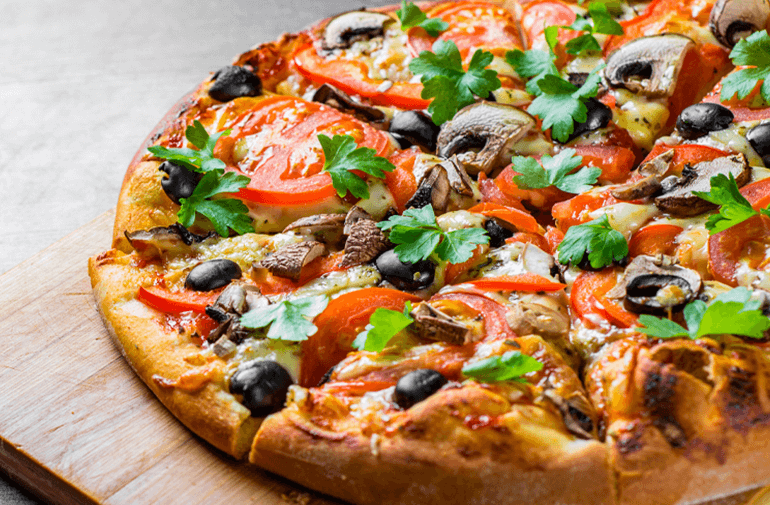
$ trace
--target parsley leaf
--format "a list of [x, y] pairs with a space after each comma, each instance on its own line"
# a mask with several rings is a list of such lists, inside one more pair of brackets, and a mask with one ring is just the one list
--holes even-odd
[[223, 135], [228, 135], [232, 131], [228, 129], [210, 136], [199, 121], [195, 120], [193, 124], [187, 127], [185, 133], [187, 140], [195, 146], [198, 150], [187, 148], [168, 148], [161, 146], [152, 146], [147, 149], [157, 157], [178, 163], [188, 169], [197, 172], [207, 172], [218, 169], [224, 169], [226, 166], [225, 162], [215, 157], [213, 151], [217, 141]]
[[684, 314], [688, 329], [672, 321], [648, 315], [640, 315], [639, 322], [645, 326], [636, 330], [654, 338], [664, 338], [687, 337], [691, 339], [697, 339], [705, 336], [726, 334], [737, 335], [760, 339], [766, 330], [770, 329], [770, 318], [764, 316], [760, 310], [760, 302], [750, 300], [752, 294], [746, 287], [740, 287], [718, 295], [708, 307], [702, 300], [696, 300], [688, 304], [684, 310]]
[[210, 199], [214, 196], [225, 193], [236, 193], [251, 181], [248, 177], [231, 172], [225, 173], [220, 169], [207, 172], [198, 184], [189, 198], [180, 198], [181, 206], [177, 214], [180, 224], [185, 227], [190, 227], [194, 222], [196, 213], [200, 213], [210, 220], [215, 230], [219, 235], [224, 237], [228, 236], [228, 228], [232, 228], [238, 234], [253, 232], [252, 220], [248, 214], [248, 207], [238, 199]]
[[440, 32], [447, 30], [450, 25], [441, 19], [433, 18], [428, 18], [426, 14], [417, 6], [413, 3], [402, 0], [401, 7], [396, 13], [400, 21], [402, 30], [407, 30], [412, 27], [417, 26], [422, 28], [432, 37], [438, 36]]
[[538, 371], [543, 368], [543, 363], [527, 355], [522, 354], [520, 351], [509, 351], [501, 356], [494, 356], [466, 366], [462, 369], [462, 373], [466, 376], [473, 378], [481, 382], [487, 382], [512, 381], [526, 383], [522, 376], [528, 373]]
[[722, 80], [721, 101], [731, 100], [736, 94], [739, 99], [744, 99], [755, 89], [759, 81], [765, 80], [760, 88], [760, 93], [765, 103], [770, 103], [770, 52], [770, 37], [767, 31], [763, 31], [754, 33], [748, 37], [739, 41], [731, 51], [730, 57], [734, 65], [752, 67], [739, 70], [730, 74]]
[[401, 262], [413, 263], [427, 259], [435, 252], [439, 259], [453, 263], [461, 263], [471, 258], [477, 245], [489, 243], [489, 236], [485, 230], [480, 228], [472, 228], [456, 230], [445, 232], [438, 226], [432, 206], [430, 204], [420, 209], [408, 209], [401, 215], [392, 216], [387, 220], [376, 225], [383, 230], [390, 230], [389, 240], [398, 246], [394, 250]]
[[437, 40], [432, 47], [433, 52], [423, 51], [409, 63], [409, 70], [416, 75], [420, 75], [423, 88], [421, 95], [423, 99], [433, 98], [428, 108], [435, 124], [440, 125], [450, 119], [462, 108], [475, 102], [477, 96], [485, 98], [493, 91], [501, 87], [496, 71], [486, 68], [492, 61], [494, 57], [491, 53], [478, 49], [473, 55], [467, 72], [463, 69], [461, 55], [454, 41]]
[[367, 182], [351, 171], [356, 170], [361, 171], [373, 177], [385, 178], [385, 172], [392, 172], [396, 167], [386, 159], [375, 155], [375, 149], [364, 147], [358, 147], [353, 137], [349, 135], [336, 135], [332, 138], [320, 133], [318, 138], [323, 150], [325, 158], [323, 170], [330, 174], [333, 186], [340, 197], [345, 197], [348, 191], [357, 198], [370, 198]]
[[555, 64], [556, 55], [552, 52], [534, 49], [523, 52], [517, 49], [506, 53], [506, 60], [515, 70], [520, 77], [526, 78], [530, 78], [526, 85], [526, 91], [530, 94], [535, 95], [539, 95], [543, 92], [537, 84], [538, 81], [547, 75], [559, 76], [559, 72]]
[[[729, 178], [723, 174], [719, 174], [711, 178], [711, 191], [707, 192], [693, 191], [695, 195], [705, 200], [720, 206], [719, 213], [710, 216], [705, 225], [710, 234], [718, 233], [738, 224], [760, 213], [753, 209], [751, 205], [741, 194], [733, 175], [729, 173]], [[768, 214], [768, 209], [761, 212]]]
[[251, 310], [241, 317], [241, 325], [247, 328], [254, 329], [263, 328], [269, 326], [267, 333], [267, 338], [298, 342], [303, 341], [317, 332], [317, 328], [312, 322], [313, 318], [323, 312], [329, 301], [327, 295], [311, 296], [292, 301], [288, 300]]
[[376, 309], [372, 315], [364, 331], [358, 334], [352, 345], [355, 349], [375, 352], [382, 352], [392, 338], [407, 327], [414, 322], [413, 318], [409, 315], [412, 310], [411, 302], [407, 301], [403, 313], [398, 311], [387, 309], [381, 307]]
[[616, 21], [610, 13], [605, 3], [595, 1], [590, 3], [588, 7], [588, 13], [590, 20], [578, 16], [573, 24], [564, 28], [577, 31], [586, 31], [587, 33], [581, 35], [567, 42], [565, 46], [568, 54], [579, 55], [585, 52], [598, 52], [602, 50], [601, 46], [593, 34], [624, 35], [623, 27]]
[[596, 96], [601, 78], [598, 73], [601, 67], [590, 74], [583, 85], [579, 88], [559, 76], [549, 74], [538, 80], [537, 84], [542, 93], [529, 105], [528, 112], [541, 118], [543, 122], [542, 127], [543, 132], [551, 128], [553, 137], [563, 143], [574, 132], [574, 122], [581, 123], [587, 121], [587, 108], [584, 103], [589, 99]]
[[513, 181], [522, 189], [536, 189], [554, 186], [563, 191], [575, 194], [589, 190], [601, 174], [601, 169], [597, 167], [585, 167], [574, 174], [568, 175], [582, 164], [583, 157], [576, 155], [575, 149], [564, 149], [555, 156], [543, 155], [541, 159], [541, 164], [531, 157], [514, 156], [512, 160], [513, 164], [512, 169], [520, 174], [513, 177]]
[[587, 223], [570, 227], [558, 248], [559, 260], [563, 265], [569, 263], [576, 265], [582, 261], [586, 252], [592, 268], [600, 268], [610, 265], [613, 261], [620, 261], [629, 254], [628, 244], [624, 236], [619, 232], [611, 227], [606, 213], [599, 218]]

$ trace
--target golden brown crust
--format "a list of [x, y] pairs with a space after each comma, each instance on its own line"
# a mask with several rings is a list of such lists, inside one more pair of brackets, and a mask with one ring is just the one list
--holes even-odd
[[[250, 412], [226, 391], [223, 364], [220, 360], [208, 360], [200, 355], [198, 346], [171, 325], [164, 325], [163, 315], [135, 300], [138, 286], [152, 284], [153, 272], [152, 268], [140, 269], [130, 265], [133, 257], [114, 250], [89, 259], [89, 272], [98, 308], [106, 325], [116, 344], [137, 374], [169, 410], [192, 431], [219, 449], [238, 458], [246, 453], [258, 427], [259, 420], [250, 416]], [[171, 387], [167, 386], [180, 378], [184, 387]]]

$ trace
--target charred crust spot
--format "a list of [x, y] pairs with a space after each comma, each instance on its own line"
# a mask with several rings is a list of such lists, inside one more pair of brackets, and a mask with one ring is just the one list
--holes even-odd
[[652, 424], [657, 428], [673, 448], [682, 448], [687, 442], [686, 434], [673, 415], [674, 411], [673, 404], [677, 379], [675, 375], [664, 372], [671, 365], [667, 365], [658, 370], [653, 370], [648, 373], [644, 386], [643, 405], [647, 408], [652, 419]]
[[643, 448], [643, 444], [641, 440], [642, 430], [635, 430], [632, 432], [626, 433], [619, 437], [615, 445], [619, 453], [624, 456], [627, 456], [639, 451]]
[[757, 402], [757, 386], [754, 373], [738, 367], [732, 367], [726, 390], [727, 399], [724, 408], [726, 418], [730, 426], [737, 431], [746, 432], [753, 427], [760, 424], [766, 424], [770, 419], [770, 414], [763, 412]]

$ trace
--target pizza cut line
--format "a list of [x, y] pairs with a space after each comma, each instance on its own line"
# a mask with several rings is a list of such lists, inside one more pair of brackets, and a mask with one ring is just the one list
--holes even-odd
[[152, 133], [127, 170], [118, 201], [112, 248], [89, 260], [89, 275], [104, 322], [130, 365], [164, 405], [193, 432], [224, 452], [312, 489], [357, 504], [670, 504], [711, 503], [770, 484], [770, 355], [770, 241], [770, 59], [770, 4], [767, 0], [535, 1], [466, 0], [412, 4], [346, 12], [243, 53], [181, 100]]

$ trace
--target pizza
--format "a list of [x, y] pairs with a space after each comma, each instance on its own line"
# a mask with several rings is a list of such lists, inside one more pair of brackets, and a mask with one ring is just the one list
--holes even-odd
[[646, 504], [737, 503], [770, 482], [770, 120], [770, 4], [767, 0], [533, 1], [464, 0], [400, 5], [346, 12], [252, 49], [212, 74], [174, 107], [148, 137], [128, 167], [117, 205], [112, 247], [88, 261], [93, 290], [106, 326], [129, 364], [165, 406], [194, 433], [226, 453], [314, 490], [357, 504]]

